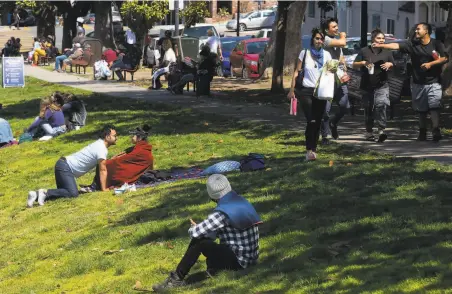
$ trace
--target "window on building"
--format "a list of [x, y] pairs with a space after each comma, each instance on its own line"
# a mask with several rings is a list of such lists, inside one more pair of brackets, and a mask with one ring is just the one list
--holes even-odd
[[308, 4], [308, 17], [313, 18], [315, 18], [315, 1], [309, 1]]
[[393, 34], [394, 36], [395, 28], [395, 20], [391, 19], [387, 19], [387, 23], [386, 32], [388, 34]]
[[373, 14], [372, 17], [372, 30], [376, 28], [381, 28], [380, 17], [380, 15], [378, 14]]

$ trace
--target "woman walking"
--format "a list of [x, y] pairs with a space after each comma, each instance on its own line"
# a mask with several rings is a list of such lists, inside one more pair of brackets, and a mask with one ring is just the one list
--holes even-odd
[[306, 149], [306, 160], [311, 161], [317, 159], [316, 151], [322, 119], [325, 109], [327, 100], [320, 100], [314, 97], [314, 91], [322, 71], [325, 64], [332, 59], [331, 54], [323, 49], [324, 35], [319, 28], [314, 28], [312, 32], [311, 45], [311, 49], [303, 49], [300, 53], [297, 68], [294, 72], [290, 91], [287, 97], [290, 99], [298, 97], [307, 122], [305, 133]]

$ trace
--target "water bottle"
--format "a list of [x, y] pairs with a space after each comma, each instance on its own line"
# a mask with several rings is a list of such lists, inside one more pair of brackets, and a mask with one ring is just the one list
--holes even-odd
[[434, 60], [435, 60], [439, 59], [439, 55], [434, 49], [432, 52], [432, 56]]

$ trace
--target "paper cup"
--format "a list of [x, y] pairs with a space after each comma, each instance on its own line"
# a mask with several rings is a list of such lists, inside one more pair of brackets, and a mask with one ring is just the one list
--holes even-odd
[[374, 65], [372, 64], [368, 69], [368, 73], [371, 75], [375, 74], [374, 73]]

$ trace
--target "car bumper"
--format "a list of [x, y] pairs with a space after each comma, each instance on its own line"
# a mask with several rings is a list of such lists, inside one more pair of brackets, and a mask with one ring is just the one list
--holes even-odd
[[237, 24], [236, 23], [232, 24], [229, 24], [229, 22], [226, 26], [227, 29], [236, 29], [237, 28]]

